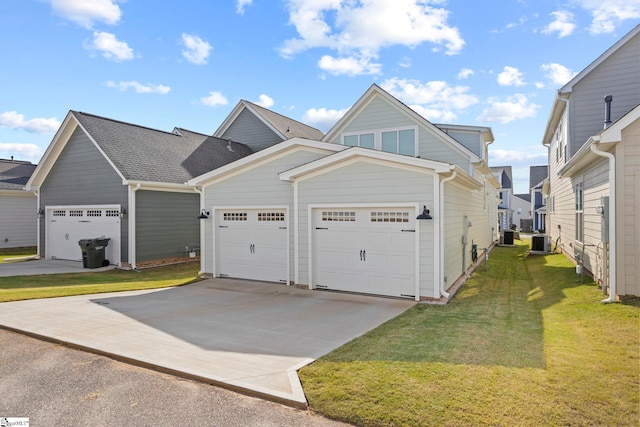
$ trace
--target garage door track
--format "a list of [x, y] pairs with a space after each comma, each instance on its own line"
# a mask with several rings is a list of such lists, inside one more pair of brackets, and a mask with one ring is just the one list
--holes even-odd
[[296, 406], [306, 406], [306, 400], [296, 371], [325, 354], [399, 314], [414, 305], [414, 301], [328, 292], [302, 290], [282, 285], [227, 279], [209, 279], [197, 283], [176, 288], [0, 303], [0, 325], [56, 341], [66, 343], [143, 365], [206, 381], [243, 392]]

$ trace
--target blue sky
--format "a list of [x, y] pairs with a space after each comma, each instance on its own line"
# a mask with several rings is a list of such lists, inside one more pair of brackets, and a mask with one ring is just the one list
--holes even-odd
[[510, 0], [473, 2], [434, 0], [182, 0], [178, 2], [135, 0], [2, 0], [0, 7], [0, 156], [38, 162], [69, 109], [77, 110], [164, 130], [180, 127], [207, 134], [213, 133], [240, 99], [246, 99], [326, 131], [375, 82], [434, 123], [491, 126], [496, 140], [490, 147], [491, 166], [513, 165], [516, 193], [528, 192], [528, 166], [546, 163], [546, 150], [541, 141], [555, 91], [640, 22], [640, 0]]

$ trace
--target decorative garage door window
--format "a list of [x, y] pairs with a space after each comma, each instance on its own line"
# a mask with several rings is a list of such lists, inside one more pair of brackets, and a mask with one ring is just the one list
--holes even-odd
[[64, 210], [54, 210], [52, 214], [55, 217], [62, 217], [66, 216], [66, 211]]
[[223, 215], [223, 220], [226, 221], [247, 221], [247, 213], [245, 212], [225, 212]]
[[389, 223], [387, 222], [396, 223], [409, 223], [409, 212], [371, 212], [371, 222], [382, 222]]
[[322, 220], [325, 221], [351, 222], [355, 222], [356, 218], [355, 211], [322, 211]]
[[83, 211], [81, 210], [70, 210], [69, 212], [69, 216], [72, 217], [82, 217], [83, 215]]
[[102, 215], [102, 210], [87, 210], [87, 217], [101, 217]]
[[283, 221], [285, 220], [285, 216], [284, 212], [259, 212], [258, 215], [258, 221]]
[[109, 217], [119, 217], [120, 215], [120, 214], [119, 210], [106, 209], [106, 216]]

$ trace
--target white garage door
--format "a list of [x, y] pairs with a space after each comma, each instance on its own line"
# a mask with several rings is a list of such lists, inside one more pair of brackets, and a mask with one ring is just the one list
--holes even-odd
[[82, 253], [78, 241], [82, 239], [101, 237], [111, 238], [105, 251], [105, 259], [109, 260], [111, 264], [118, 264], [120, 260], [120, 246], [121, 220], [119, 207], [92, 207], [59, 207], [47, 208], [47, 231], [46, 254], [47, 258], [82, 261]]
[[287, 228], [288, 220], [284, 209], [238, 209], [236, 210], [219, 210], [217, 216], [217, 245], [218, 275], [222, 277], [229, 277], [287, 283]]
[[411, 297], [415, 297], [415, 263], [416, 257], [415, 208], [357, 208], [355, 209], [314, 209], [314, 276], [313, 280], [317, 288], [322, 288], [381, 295]]

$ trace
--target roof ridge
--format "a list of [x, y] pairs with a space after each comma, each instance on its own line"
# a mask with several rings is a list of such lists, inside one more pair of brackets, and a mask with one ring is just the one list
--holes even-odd
[[17, 164], [30, 165], [34, 165], [30, 161], [24, 160], [6, 159], [0, 158], [0, 162], [12, 163]]
[[145, 129], [166, 134], [180, 137], [182, 136], [172, 132], [163, 130], [149, 127], [120, 120], [89, 113], [76, 110], [70, 110], [74, 114], [79, 114], [104, 120], [112, 122], [126, 125], [138, 128]]
[[242, 101], [252, 105], [261, 109], [277, 115], [286, 119], [297, 123], [307, 127], [315, 130], [321, 132], [320, 130], [314, 127], [297, 120], [285, 115], [264, 107], [252, 102], [245, 99], [242, 99]]

